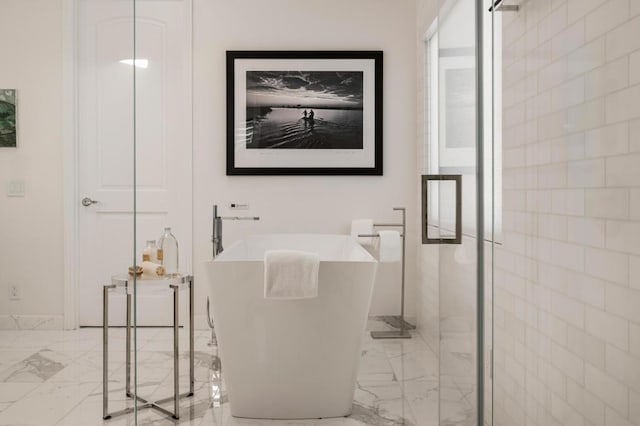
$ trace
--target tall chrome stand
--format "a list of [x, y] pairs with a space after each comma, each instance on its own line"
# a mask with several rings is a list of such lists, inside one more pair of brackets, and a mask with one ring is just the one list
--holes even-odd
[[[109, 320], [108, 311], [109, 292], [119, 287], [124, 287], [127, 299], [126, 326], [126, 396], [135, 399], [143, 404], [137, 406], [138, 411], [149, 407], [175, 419], [179, 419], [179, 402], [181, 398], [193, 396], [195, 383], [194, 374], [194, 282], [192, 276], [182, 276], [159, 279], [152, 281], [168, 281], [173, 294], [173, 383], [174, 391], [172, 396], [156, 401], [151, 401], [131, 393], [131, 311], [132, 302], [131, 289], [133, 283], [133, 277], [124, 276], [112, 278], [112, 284], [104, 286], [103, 293], [103, 420], [133, 412], [135, 408], [131, 407], [111, 413], [108, 412], [108, 354], [109, 350], [108, 339]], [[189, 359], [190, 377], [189, 392], [179, 394], [179, 296], [180, 286], [188, 283], [189, 295]], [[173, 400], [175, 410], [172, 412], [158, 405]], [[137, 281], [146, 281], [141, 278]]]
[[[397, 207], [392, 210], [402, 212], [402, 223], [398, 224], [374, 224], [374, 227], [392, 227], [401, 228], [402, 247], [401, 260], [402, 267], [401, 276], [401, 309], [399, 321], [400, 323], [400, 330], [380, 331], [372, 331], [371, 334], [372, 338], [377, 339], [409, 339], [412, 337], [407, 328], [415, 328], [415, 327], [408, 325], [404, 319], [405, 311], [405, 271], [406, 267], [405, 263], [406, 241], [406, 209], [403, 207]], [[359, 234], [358, 237], [379, 237], [379, 234]]]

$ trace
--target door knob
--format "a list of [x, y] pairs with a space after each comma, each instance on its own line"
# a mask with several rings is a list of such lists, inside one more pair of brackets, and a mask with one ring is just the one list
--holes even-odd
[[98, 203], [99, 202], [88, 197], [84, 197], [81, 201], [82, 205], [86, 207], [90, 206], [90, 205]]

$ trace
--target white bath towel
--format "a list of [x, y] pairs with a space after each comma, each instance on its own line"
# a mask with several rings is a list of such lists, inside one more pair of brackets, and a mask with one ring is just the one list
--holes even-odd
[[373, 234], [373, 219], [353, 219], [351, 226], [351, 236], [357, 240], [361, 245], [365, 246], [373, 246], [373, 238], [369, 237], [358, 237], [359, 234]]
[[300, 251], [290, 250], [270, 250], [265, 252], [264, 259], [264, 297], [271, 299], [292, 299], [315, 298], [318, 294], [318, 278], [320, 259], [319, 254]]
[[379, 245], [379, 262], [389, 263], [390, 262], [397, 262], [401, 260], [402, 250], [402, 243], [400, 234], [398, 231], [390, 230], [382, 230], [378, 232], [380, 240]]

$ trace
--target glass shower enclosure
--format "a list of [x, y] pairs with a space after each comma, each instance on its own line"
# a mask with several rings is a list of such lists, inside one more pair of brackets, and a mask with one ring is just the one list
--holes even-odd
[[422, 287], [432, 302], [426, 311], [425, 338], [439, 353], [439, 424], [496, 425], [640, 424], [638, 370], [640, 365], [638, 304], [639, 299], [638, 212], [640, 109], [637, 29], [640, 23], [638, 2], [576, 2], [559, 0], [499, 1], [450, 0], [438, 2], [437, 19], [426, 34], [425, 149], [421, 166], [423, 205]]
[[[135, 422], [151, 410], [160, 416], [179, 417], [181, 399], [194, 394], [193, 280], [191, 273], [191, 45], [191, 1], [79, 0], [77, 4], [77, 115], [81, 182], [79, 190], [84, 196], [81, 211], [81, 229], [88, 233], [80, 237], [80, 326], [104, 326], [103, 347], [103, 418], [125, 417]], [[174, 265], [180, 265], [179, 276], [171, 279], [152, 263], [164, 263], [160, 250], [151, 255], [145, 249], [145, 241], [157, 240], [168, 226], [181, 245], [171, 252], [176, 256]]]
[[424, 150], [419, 168], [421, 173], [422, 288], [426, 300], [432, 300], [425, 310], [424, 336], [430, 346], [437, 349], [439, 365], [439, 424], [456, 425], [492, 424], [491, 344], [492, 340], [492, 289], [494, 245], [500, 241], [500, 181], [500, 132], [496, 131], [494, 109], [499, 101], [494, 95], [494, 63], [499, 60], [492, 48], [494, 34], [492, 4], [486, 1], [466, 0], [438, 1], [436, 18], [425, 35], [425, 109]]

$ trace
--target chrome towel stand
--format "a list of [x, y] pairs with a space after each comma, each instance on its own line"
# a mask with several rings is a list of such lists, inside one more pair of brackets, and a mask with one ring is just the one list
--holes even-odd
[[[400, 236], [402, 239], [402, 252], [401, 261], [402, 265], [401, 282], [401, 302], [400, 325], [400, 330], [382, 331], [372, 331], [371, 334], [372, 338], [377, 339], [409, 339], [413, 336], [407, 331], [406, 323], [404, 319], [405, 303], [405, 262], [406, 240], [406, 208], [402, 207], [394, 207], [393, 210], [402, 212], [402, 223], [398, 224], [390, 223], [392, 224], [383, 223], [373, 224], [374, 227], [398, 227], [402, 229]], [[379, 234], [358, 234], [358, 237], [370, 237], [374, 238], [379, 237]]]

